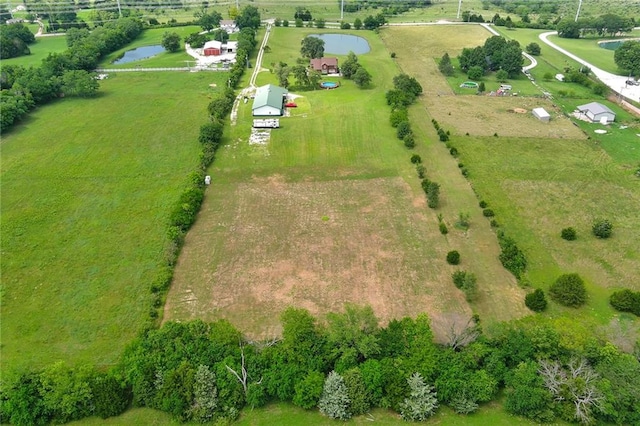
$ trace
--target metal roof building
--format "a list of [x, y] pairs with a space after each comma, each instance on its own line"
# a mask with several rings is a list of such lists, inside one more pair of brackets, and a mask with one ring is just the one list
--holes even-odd
[[587, 104], [578, 106], [577, 109], [593, 122], [613, 122], [615, 119], [615, 113], [604, 105], [596, 102], [592, 102]]
[[273, 85], [269, 84], [257, 88], [252, 108], [252, 116], [281, 116], [283, 113], [283, 109], [284, 101], [288, 92], [286, 89]]

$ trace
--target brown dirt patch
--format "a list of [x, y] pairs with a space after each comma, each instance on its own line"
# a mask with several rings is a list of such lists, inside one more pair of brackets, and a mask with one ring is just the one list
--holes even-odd
[[461, 293], [450, 282], [451, 267], [444, 260], [447, 249], [438, 232], [435, 218], [415, 197], [408, 185], [400, 178], [287, 183], [277, 176], [231, 187], [211, 185], [202, 211], [185, 244], [165, 309], [165, 319], [174, 320], [227, 318], [253, 338], [266, 338], [279, 333], [279, 313], [289, 305], [306, 308], [314, 314], [340, 310], [346, 302], [371, 305], [383, 324], [391, 319], [425, 312], [435, 315], [454, 312], [469, 316], [471, 312]]

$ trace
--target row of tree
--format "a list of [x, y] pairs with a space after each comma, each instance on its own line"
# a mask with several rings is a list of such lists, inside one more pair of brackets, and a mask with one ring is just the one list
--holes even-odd
[[92, 72], [102, 56], [123, 46], [136, 38], [143, 31], [141, 22], [132, 18], [124, 18], [97, 28], [90, 32], [86, 29], [70, 28], [67, 33], [67, 50], [61, 53], [50, 53], [42, 62], [41, 67], [3, 66], [0, 75], [0, 104], [1, 130], [5, 131], [27, 114], [34, 107], [48, 102], [60, 96], [93, 96], [97, 91], [99, 86]]
[[557, 26], [558, 36], [565, 38], [577, 38], [584, 37], [588, 35], [609, 36], [615, 36], [625, 32], [631, 31], [635, 25], [635, 21], [633, 18], [623, 17], [613, 14], [607, 14], [596, 17], [579, 18], [576, 22], [572, 19], [566, 19], [559, 22]]
[[371, 308], [347, 305], [343, 313], [329, 313], [320, 323], [305, 310], [290, 308], [282, 313], [282, 337], [262, 342], [250, 342], [227, 321], [173, 323], [145, 332], [128, 347], [119, 363], [105, 372], [86, 367], [70, 368], [59, 362], [43, 370], [23, 374], [2, 390], [1, 418], [15, 425], [59, 423], [94, 415], [105, 417], [116, 415], [131, 406], [146, 406], [167, 412], [180, 421], [207, 422], [218, 419], [235, 419], [243, 407], [260, 407], [271, 401], [286, 401], [306, 409], [315, 409], [332, 418], [344, 419], [365, 413], [375, 406], [397, 411], [407, 420], [423, 420], [436, 411], [439, 405], [447, 405], [460, 414], [468, 414], [502, 394], [505, 408], [508, 412], [540, 422], [550, 422], [556, 419], [587, 424], [595, 421], [637, 425], [640, 421], [640, 369], [638, 345], [635, 356], [621, 352], [612, 345], [598, 339], [590, 329], [533, 317], [516, 322], [497, 324], [486, 335], [477, 319], [453, 318], [444, 325], [447, 336], [437, 344], [427, 315], [391, 321], [381, 328]]

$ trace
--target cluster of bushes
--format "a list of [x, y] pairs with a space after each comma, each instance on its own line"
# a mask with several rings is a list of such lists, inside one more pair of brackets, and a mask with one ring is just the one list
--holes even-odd
[[628, 289], [624, 289], [619, 291], [614, 292], [610, 297], [610, 303], [613, 308], [619, 311], [624, 312], [629, 312], [637, 316], [640, 316], [640, 292], [635, 292]]
[[358, 58], [354, 53], [350, 51], [347, 56], [347, 59], [345, 60], [340, 68], [340, 71], [343, 76], [348, 79], [352, 79], [356, 84], [360, 88], [368, 86], [371, 81], [371, 76], [369, 72], [358, 62]]
[[545, 310], [547, 306], [547, 301], [543, 290], [537, 288], [534, 292], [530, 293], [525, 296], [525, 306], [531, 310], [535, 312], [541, 312]]
[[434, 119], [432, 119], [432, 123], [438, 134], [440, 142], [447, 142], [449, 141], [450, 131], [446, 131], [442, 128], [440, 126], [438, 122]]
[[[235, 419], [243, 407], [259, 407], [274, 401], [289, 402], [308, 410], [317, 409], [330, 418], [344, 419], [364, 413], [375, 407], [396, 410], [407, 420], [423, 420], [445, 404], [463, 415], [476, 411], [480, 405], [504, 396], [504, 407], [509, 413], [526, 417], [538, 422], [552, 422], [556, 419], [574, 422], [586, 407], [589, 421], [623, 424], [639, 424], [640, 414], [636, 408], [640, 375], [640, 363], [634, 358], [599, 340], [588, 330], [576, 340], [564, 336], [565, 331], [553, 322], [538, 318], [495, 325], [490, 336], [484, 335], [477, 318], [444, 324], [450, 333], [441, 344], [435, 343], [427, 315], [390, 321], [385, 327], [381, 327], [371, 308], [346, 305], [344, 313], [330, 313], [321, 324], [305, 310], [290, 308], [281, 313], [282, 338], [268, 342], [249, 342], [228, 321], [168, 323], [161, 328], [146, 331], [130, 344], [117, 364], [103, 372], [84, 367], [69, 368], [59, 363], [38, 371], [25, 372], [3, 388], [1, 414], [3, 421], [18, 425], [68, 422], [92, 415], [107, 417], [117, 415], [129, 407], [149, 407], [169, 413], [178, 421], [211, 422]], [[583, 389], [570, 388], [574, 384], [549, 375], [552, 365], [562, 376], [565, 370], [574, 372], [565, 376], [580, 379]], [[564, 398], [557, 398], [556, 387], [566, 390]], [[463, 286], [474, 280], [464, 275]], [[581, 333], [580, 329], [572, 330], [572, 336]], [[598, 396], [590, 401], [586, 395]]]
[[439, 200], [440, 186], [439, 184], [428, 179], [424, 178], [421, 183], [422, 188], [427, 198], [427, 203], [429, 207], [433, 209], [437, 208], [439, 204]]
[[513, 274], [517, 279], [521, 278], [527, 267], [527, 260], [523, 252], [518, 247], [513, 239], [505, 235], [503, 231], [499, 230], [497, 235], [501, 251], [499, 258], [503, 266]]
[[477, 287], [477, 279], [475, 274], [465, 271], [460, 270], [452, 273], [452, 278], [454, 285], [464, 293], [467, 301], [470, 302], [474, 301], [477, 297], [478, 292]]
[[635, 24], [633, 18], [619, 16], [614, 14], [605, 14], [600, 16], [590, 17], [583, 17], [577, 20], [568, 18], [557, 22], [558, 37], [569, 38], [578, 38], [590, 35], [595, 35], [602, 37], [606, 35], [612, 37], [619, 33], [627, 32], [632, 30]]
[[577, 308], [583, 305], [587, 300], [587, 294], [584, 282], [578, 274], [574, 273], [561, 275], [549, 288], [549, 294], [552, 299], [563, 306]]
[[30, 50], [28, 45], [35, 42], [35, 35], [26, 27], [20, 23], [14, 23], [16, 24], [0, 25], [0, 59], [6, 59], [24, 55], [30, 55]]
[[468, 73], [469, 78], [476, 77], [475, 80], [490, 71], [503, 71], [507, 76], [512, 78], [517, 76], [521, 71], [524, 59], [521, 53], [522, 50], [519, 43], [515, 40], [507, 40], [501, 36], [492, 36], [486, 40], [483, 46], [478, 46], [474, 48], [464, 48], [458, 58], [462, 70]]
[[61, 53], [50, 53], [39, 68], [8, 65], [2, 67], [0, 102], [1, 130], [6, 130], [23, 117], [34, 107], [45, 103], [60, 96], [92, 96], [98, 91], [98, 83], [91, 72], [96, 66], [100, 58], [104, 55], [118, 49], [136, 38], [142, 32], [142, 22], [132, 18], [123, 18], [96, 28], [91, 32], [86, 29], [71, 28], [67, 32], [68, 49]]

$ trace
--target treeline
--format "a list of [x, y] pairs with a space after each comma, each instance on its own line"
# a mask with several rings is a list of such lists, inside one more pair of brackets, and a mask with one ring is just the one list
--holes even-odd
[[35, 42], [35, 36], [27, 27], [20, 23], [14, 23], [16, 24], [0, 25], [0, 59], [6, 59], [31, 54], [28, 45]]
[[243, 407], [260, 407], [274, 401], [284, 401], [340, 420], [363, 414], [376, 407], [398, 411], [404, 419], [423, 420], [434, 414], [440, 405], [447, 405], [460, 414], [473, 413], [483, 404], [501, 399], [507, 412], [541, 422], [560, 420], [583, 423], [602, 422], [629, 424], [640, 424], [640, 369], [638, 344], [635, 356], [621, 352], [612, 345], [597, 338], [590, 329], [554, 322], [537, 317], [493, 326], [490, 333], [485, 333], [478, 318], [452, 320], [444, 325], [450, 332], [443, 343], [437, 344], [427, 315], [391, 321], [381, 328], [371, 308], [346, 305], [344, 313], [330, 313], [320, 322], [303, 309], [288, 308], [281, 314], [282, 338], [255, 343], [247, 339], [227, 321], [171, 323], [144, 333], [127, 348], [119, 363], [105, 372], [86, 367], [70, 368], [59, 362], [43, 370], [24, 373], [2, 391], [1, 415], [4, 422], [19, 425], [62, 423], [92, 415], [103, 417], [115, 416], [130, 407], [148, 407], [167, 412], [179, 421], [210, 422], [236, 419]]
[[338, 8], [344, 7], [344, 11], [351, 13], [357, 12], [371, 8], [376, 9], [382, 9], [385, 14], [391, 15], [400, 14], [408, 11], [412, 8], [422, 8], [432, 5], [432, 0], [408, 0], [400, 2], [391, 0], [352, 0], [350, 1], [345, 1], [343, 5], [342, 1], [338, 1]]
[[572, 19], [566, 19], [559, 22], [557, 26], [558, 36], [565, 38], [578, 38], [590, 35], [607, 36], [615, 36], [632, 30], [636, 24], [634, 18], [623, 17], [612, 14], [605, 14], [604, 16], [581, 18], [576, 21]]
[[40, 67], [28, 67], [9, 65], [3, 66], [0, 75], [0, 107], [1, 125], [0, 130], [5, 131], [24, 116], [34, 107], [48, 102], [60, 96], [91, 96], [98, 91], [98, 83], [92, 73], [101, 57], [120, 48], [135, 39], [142, 32], [142, 22], [132, 18], [124, 18], [96, 28], [91, 32], [86, 29], [68, 29], [67, 38], [68, 49], [61, 53], [51, 53], [44, 59]]

